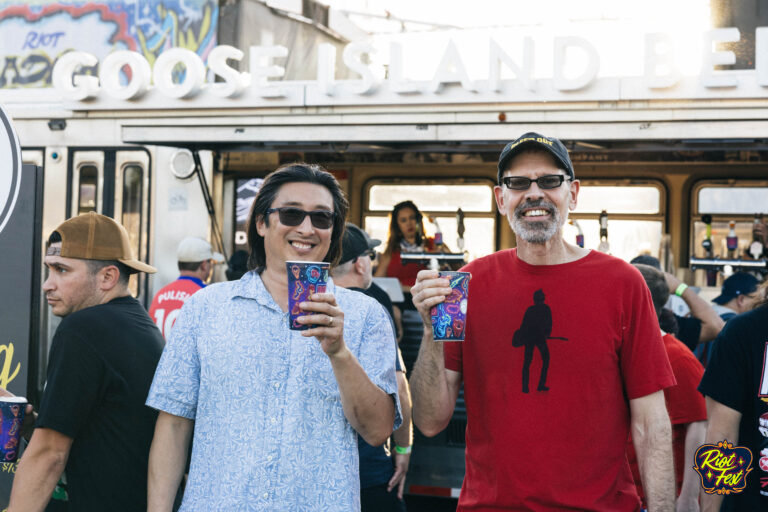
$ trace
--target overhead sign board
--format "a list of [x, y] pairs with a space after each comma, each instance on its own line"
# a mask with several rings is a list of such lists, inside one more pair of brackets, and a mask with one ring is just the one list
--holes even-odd
[[[57, 60], [52, 73], [53, 89], [7, 90], [6, 100], [16, 103], [48, 101], [72, 110], [118, 110], [188, 108], [194, 109], [354, 105], [456, 104], [693, 99], [768, 98], [768, 27], [758, 27], [755, 34], [755, 68], [747, 70], [720, 70], [735, 60], [733, 52], [716, 49], [718, 43], [740, 41], [741, 35], [737, 28], [721, 28], [704, 32], [701, 38], [700, 67], [697, 74], [683, 75], [672, 52], [675, 42], [668, 33], [649, 33], [640, 35], [642, 41], [633, 46], [643, 49], [637, 60], [643, 63], [639, 76], [605, 76], [601, 71], [605, 57], [588, 37], [558, 35], [546, 44], [552, 51], [542, 67], [536, 41], [526, 36], [515, 51], [490, 38], [477, 56], [452, 39], [439, 54], [418, 56], [434, 70], [427, 79], [409, 77], [406, 65], [421, 49], [390, 41], [386, 63], [371, 63], [380, 50], [366, 42], [353, 42], [340, 49], [325, 43], [318, 47], [317, 75], [314, 80], [287, 80], [280, 63], [289, 56], [289, 49], [282, 46], [252, 46], [242, 50], [228, 45], [216, 46], [204, 59], [193, 51], [181, 48], [166, 49], [151, 64], [141, 53], [125, 50], [114, 51], [102, 59], [85, 51], [68, 51]], [[352, 80], [337, 80], [336, 69], [344, 66], [361, 78]]]

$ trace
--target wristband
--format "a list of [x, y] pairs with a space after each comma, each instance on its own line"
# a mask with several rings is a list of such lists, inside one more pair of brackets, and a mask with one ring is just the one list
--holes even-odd
[[681, 283], [676, 289], [674, 293], [678, 296], [682, 296], [682, 295], [688, 287], [688, 285], [684, 283]]
[[402, 447], [396, 444], [394, 448], [396, 453], [401, 454], [410, 454], [412, 449], [411, 445], [407, 447]]

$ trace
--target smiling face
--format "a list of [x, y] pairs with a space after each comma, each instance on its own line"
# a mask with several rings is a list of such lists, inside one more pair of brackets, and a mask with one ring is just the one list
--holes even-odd
[[[545, 244], [561, 233], [562, 227], [567, 220], [569, 210], [575, 208], [579, 187], [579, 181], [565, 181], [558, 188], [546, 190], [539, 188], [538, 183], [532, 183], [528, 189], [521, 191], [508, 189], [503, 185], [495, 187], [494, 191], [499, 211], [507, 217], [509, 223], [519, 240], [532, 244]], [[522, 176], [531, 179], [536, 179], [543, 175], [559, 174], [568, 175], [559, 168], [555, 160], [549, 153], [542, 151], [526, 151], [513, 158], [503, 176]]]
[[[327, 254], [331, 243], [332, 228], [322, 229], [313, 226], [308, 214], [298, 226], [286, 226], [279, 221], [279, 212], [274, 212], [269, 215], [268, 223], [262, 218], [256, 222], [257, 233], [264, 238], [266, 268], [284, 273], [286, 261], [323, 261]], [[304, 182], [295, 182], [281, 185], [270, 208], [295, 207], [306, 211], [319, 210], [333, 211], [333, 198], [328, 189], [321, 185]]]
[[[47, 255], [44, 262], [49, 271], [49, 275], [42, 287], [53, 315], [63, 317], [75, 312], [95, 305], [99, 303], [98, 294], [99, 289], [97, 276], [91, 273], [90, 269], [85, 260], [51, 255]], [[61, 243], [50, 244], [52, 248], [61, 248]]]

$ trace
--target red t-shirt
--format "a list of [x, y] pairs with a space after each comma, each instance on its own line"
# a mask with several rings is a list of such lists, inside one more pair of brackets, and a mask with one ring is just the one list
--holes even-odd
[[[666, 404], [672, 427], [672, 438], [677, 495], [680, 495], [685, 469], [685, 438], [689, 424], [698, 421], [703, 421], [707, 419], [706, 403], [704, 397], [697, 389], [705, 369], [688, 347], [671, 334], [665, 334], [663, 338], [664, 344], [677, 384], [664, 390]], [[630, 437], [627, 454], [638, 491], [645, 507], [645, 502], [635, 450]]]
[[149, 309], [149, 314], [162, 333], [166, 338], [178, 315], [182, 306], [187, 299], [203, 287], [196, 281], [188, 278], [180, 277], [180, 278], [160, 289], [156, 294]]
[[387, 268], [387, 277], [397, 277], [402, 285], [412, 287], [415, 283], [416, 277], [419, 271], [429, 268], [423, 264], [412, 262], [405, 263], [402, 261], [400, 251], [393, 251]]
[[[653, 393], [675, 384], [663, 345], [650, 294], [639, 271], [619, 259], [594, 251], [578, 261], [552, 266], [533, 266], [518, 259], [515, 249], [502, 251], [474, 261], [463, 269], [471, 272], [465, 342], [444, 343], [446, 368], [462, 372], [468, 420], [466, 435], [466, 472], [459, 501], [459, 511], [523, 510], [554, 511], [578, 508], [610, 512], [639, 510], [640, 504], [626, 457], [626, 446], [630, 424], [629, 400]], [[525, 352], [531, 352], [529, 392], [522, 392]], [[550, 356], [546, 381], [540, 381], [544, 351]]]

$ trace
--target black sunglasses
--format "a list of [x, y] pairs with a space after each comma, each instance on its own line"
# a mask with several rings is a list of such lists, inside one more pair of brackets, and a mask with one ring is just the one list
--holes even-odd
[[369, 249], [369, 250], [363, 253], [359, 256], [354, 259], [356, 260], [362, 257], [367, 256], [373, 261], [375, 261], [376, 257], [376, 253], [373, 249]]
[[308, 214], [310, 217], [311, 223], [315, 228], [322, 229], [330, 229], [333, 225], [335, 217], [335, 213], [327, 210], [319, 210], [307, 211], [294, 207], [282, 207], [278, 208], [270, 208], [266, 210], [266, 216], [274, 212], [278, 212], [280, 221], [283, 225], [292, 227], [300, 225]]
[[509, 176], [502, 178], [502, 183], [509, 189], [521, 191], [529, 189], [532, 183], [537, 183], [537, 186], [541, 189], [554, 189], [559, 187], [566, 180], [570, 180], [570, 178], [560, 174], [552, 175], [544, 175], [536, 179], [532, 179], [525, 177], [513, 176]]

